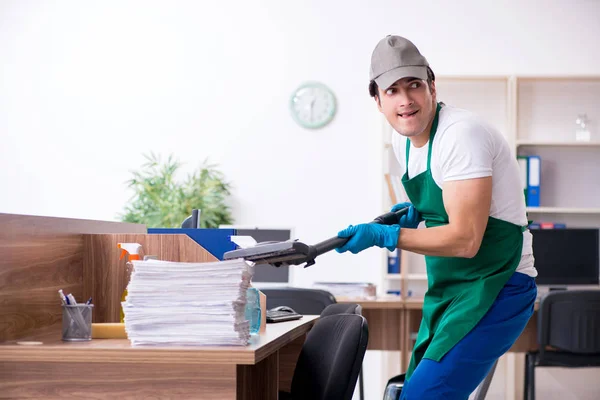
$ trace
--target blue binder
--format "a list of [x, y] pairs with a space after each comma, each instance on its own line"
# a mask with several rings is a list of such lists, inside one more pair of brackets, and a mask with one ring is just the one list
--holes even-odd
[[539, 156], [528, 156], [528, 173], [527, 196], [527, 206], [532, 207], [540, 207], [540, 192], [541, 170], [541, 160]]
[[526, 206], [530, 205], [527, 203], [528, 197], [528, 180], [529, 182], [528, 173], [528, 156], [517, 156], [517, 160], [518, 162], [520, 175], [521, 185], [523, 189], [524, 199]]
[[388, 274], [399, 274], [400, 272], [400, 259], [399, 255], [400, 251], [399, 249], [395, 249], [395, 250], [389, 253], [388, 254]]

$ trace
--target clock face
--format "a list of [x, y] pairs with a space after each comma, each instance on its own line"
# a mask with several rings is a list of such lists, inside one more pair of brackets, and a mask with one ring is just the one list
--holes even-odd
[[336, 102], [334, 94], [329, 88], [322, 84], [315, 82], [310, 82], [302, 85], [292, 94], [290, 105], [292, 115], [295, 121], [304, 127], [314, 129], [322, 127], [326, 125], [333, 119], [336, 109]]

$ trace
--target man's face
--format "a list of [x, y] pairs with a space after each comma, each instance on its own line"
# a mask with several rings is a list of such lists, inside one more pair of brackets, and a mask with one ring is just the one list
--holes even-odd
[[416, 78], [409, 77], [398, 80], [391, 86], [385, 90], [379, 89], [378, 107], [379, 111], [383, 113], [390, 124], [397, 132], [404, 136], [411, 137], [421, 134], [426, 130], [434, 115], [436, 101], [435, 84], [433, 81], [430, 89], [426, 81]]

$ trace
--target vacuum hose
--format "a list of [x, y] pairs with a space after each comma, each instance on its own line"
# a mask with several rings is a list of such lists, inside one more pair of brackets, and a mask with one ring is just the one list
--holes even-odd
[[[315, 257], [335, 249], [342, 246], [348, 242], [350, 238], [341, 238], [336, 236], [326, 240], [318, 243], [313, 246], [315, 251]], [[371, 223], [376, 223], [384, 225], [390, 225], [399, 224], [400, 218], [408, 212], [409, 206], [401, 209], [394, 212], [389, 212], [379, 216], [374, 219]]]

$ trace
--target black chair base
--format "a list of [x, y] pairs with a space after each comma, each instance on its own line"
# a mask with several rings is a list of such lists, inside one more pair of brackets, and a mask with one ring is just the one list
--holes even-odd
[[402, 388], [404, 384], [405, 378], [405, 374], [402, 374], [395, 376], [388, 380], [384, 393], [383, 400], [398, 400], [402, 391]]

